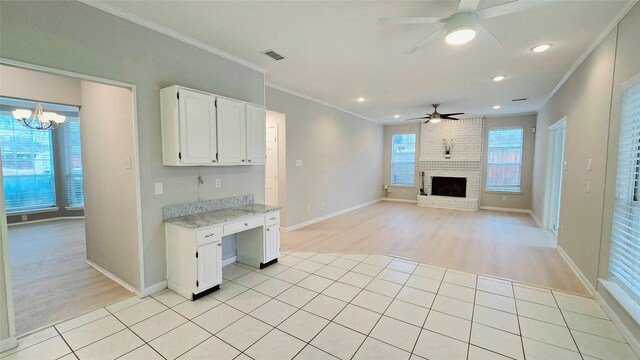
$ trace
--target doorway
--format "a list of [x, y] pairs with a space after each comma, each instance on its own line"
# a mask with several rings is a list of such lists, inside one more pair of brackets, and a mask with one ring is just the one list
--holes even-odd
[[563, 173], [566, 168], [566, 163], [564, 158], [566, 131], [566, 118], [564, 118], [549, 127], [549, 151], [547, 171], [547, 189], [546, 210], [545, 228], [550, 230], [557, 236], [561, 230], [560, 217], [560, 212], [562, 192], [562, 183]]
[[[82, 76], [61, 75], [55, 70], [34, 69], [29, 66], [0, 64], [3, 82], [0, 88], [0, 137], [2, 154], [0, 165], [3, 191], [0, 200], [3, 212], [0, 227], [11, 225], [2, 241], [7, 250], [3, 259], [9, 281], [7, 296], [12, 298], [15, 335], [20, 336], [47, 325], [80, 315], [128, 297], [141, 285], [141, 256], [138, 233], [139, 225], [139, 183], [135, 114], [135, 93], [131, 87], [96, 79], [87, 80]], [[66, 117], [57, 128], [42, 130], [24, 127], [12, 111], [20, 110], [33, 112], [37, 102], [45, 112], [50, 111]]]

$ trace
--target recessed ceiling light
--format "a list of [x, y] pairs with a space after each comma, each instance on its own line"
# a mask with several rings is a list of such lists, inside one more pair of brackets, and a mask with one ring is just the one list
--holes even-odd
[[499, 82], [505, 79], [507, 77], [502, 75], [497, 75], [492, 78], [493, 81], [498, 82]]
[[393, 117], [397, 119], [398, 118], [401, 116], [397, 114], [393, 116]]
[[530, 49], [532, 52], [539, 53], [546, 51], [553, 46], [551, 45], [553, 44], [542, 44], [534, 46]]
[[362, 97], [358, 97], [356, 100], [356, 101], [361, 102], [367, 101], [366, 100], [366, 98]]
[[496, 110], [501, 108], [501, 106], [500, 105], [497, 105], [493, 106], [493, 110], [494, 108]]

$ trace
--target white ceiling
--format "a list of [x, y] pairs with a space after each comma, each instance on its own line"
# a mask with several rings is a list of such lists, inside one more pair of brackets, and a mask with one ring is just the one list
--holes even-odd
[[[458, 0], [445, 1], [131, 1], [107, 1], [113, 7], [160, 25], [249, 61], [268, 70], [267, 82], [323, 101], [381, 123], [394, 122], [431, 112], [430, 103], [441, 103], [440, 112], [464, 112], [470, 115], [488, 115], [530, 112], [538, 110], [546, 98], [576, 62], [629, 4], [627, 0], [557, 1], [525, 11], [480, 21], [482, 25], [500, 39], [499, 44], [487, 45], [478, 38], [470, 43], [456, 47], [445, 44], [443, 37], [433, 39], [414, 54], [407, 54], [408, 49], [440, 27], [436, 24], [402, 25], [379, 25], [378, 18], [397, 16], [434, 16], [447, 17], [456, 11]], [[532, 46], [544, 42], [551, 42], [555, 45], [546, 53], [536, 54], [529, 51]], [[277, 62], [260, 53], [271, 48], [287, 58]], [[509, 1], [482, 0], [477, 9], [504, 3]], [[507, 79], [499, 83], [492, 82], [490, 78], [497, 74], [508, 75]], [[529, 98], [526, 102], [512, 103], [511, 98]], [[359, 95], [368, 98], [363, 104], [355, 101]], [[502, 105], [501, 110], [493, 110], [492, 105]], [[393, 114], [401, 114], [401, 119], [395, 120]]]

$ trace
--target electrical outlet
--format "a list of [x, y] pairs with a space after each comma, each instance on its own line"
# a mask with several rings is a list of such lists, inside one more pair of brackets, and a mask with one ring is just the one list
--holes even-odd
[[161, 182], [159, 183], [155, 183], [154, 185], [155, 195], [162, 195], [163, 193], [163, 183]]
[[587, 166], [587, 170], [590, 171], [592, 170], [592, 159], [588, 159]]
[[215, 187], [217, 188], [221, 188], [221, 179], [219, 178], [218, 177], [215, 181]]
[[298, 167], [302, 167], [303, 165], [303, 160], [296, 160], [295, 162], [295, 166]]
[[586, 183], [586, 192], [589, 193], [590, 193], [590, 183], [589, 179]]
[[27, 221], [28, 219], [28, 215], [25, 214], [21, 216], [21, 220], [23, 221]]
[[321, 206], [324, 207], [325, 207], [325, 201], [322, 201]]
[[124, 168], [127, 169], [131, 169], [131, 158], [129, 157], [125, 157], [124, 160]]
[[561, 227], [561, 234], [565, 234], [565, 227], [563, 224]]
[[307, 211], [310, 211], [311, 209], [310, 205], [308, 203], [307, 207]]

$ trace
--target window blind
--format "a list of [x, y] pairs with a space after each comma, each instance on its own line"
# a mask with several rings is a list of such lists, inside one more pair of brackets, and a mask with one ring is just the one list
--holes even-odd
[[392, 156], [391, 160], [392, 164], [391, 175], [391, 184], [396, 185], [414, 185], [415, 179], [415, 152], [416, 134], [394, 134], [392, 137]]
[[625, 89], [623, 96], [616, 183], [609, 268], [611, 277], [627, 291], [635, 300], [640, 302], [640, 146], [640, 79], [634, 85]]
[[523, 127], [514, 128], [497, 128], [489, 129], [488, 134], [488, 141], [486, 191], [512, 192], [521, 192], [521, 169], [522, 157], [523, 135]]
[[[11, 213], [41, 209], [56, 207], [55, 184], [52, 144], [52, 132], [28, 129], [20, 124], [11, 114], [12, 108], [5, 106], [4, 98], [0, 98], [0, 102], [3, 106], [0, 112], [0, 143], [2, 154], [2, 166], [6, 207], [7, 213]], [[35, 103], [29, 102], [28, 106], [33, 110]]]
[[60, 128], [63, 135], [63, 154], [65, 165], [67, 206], [72, 207], [84, 207], [83, 186], [83, 179], [80, 136], [80, 125], [78, 117], [68, 117], [66, 121]]

